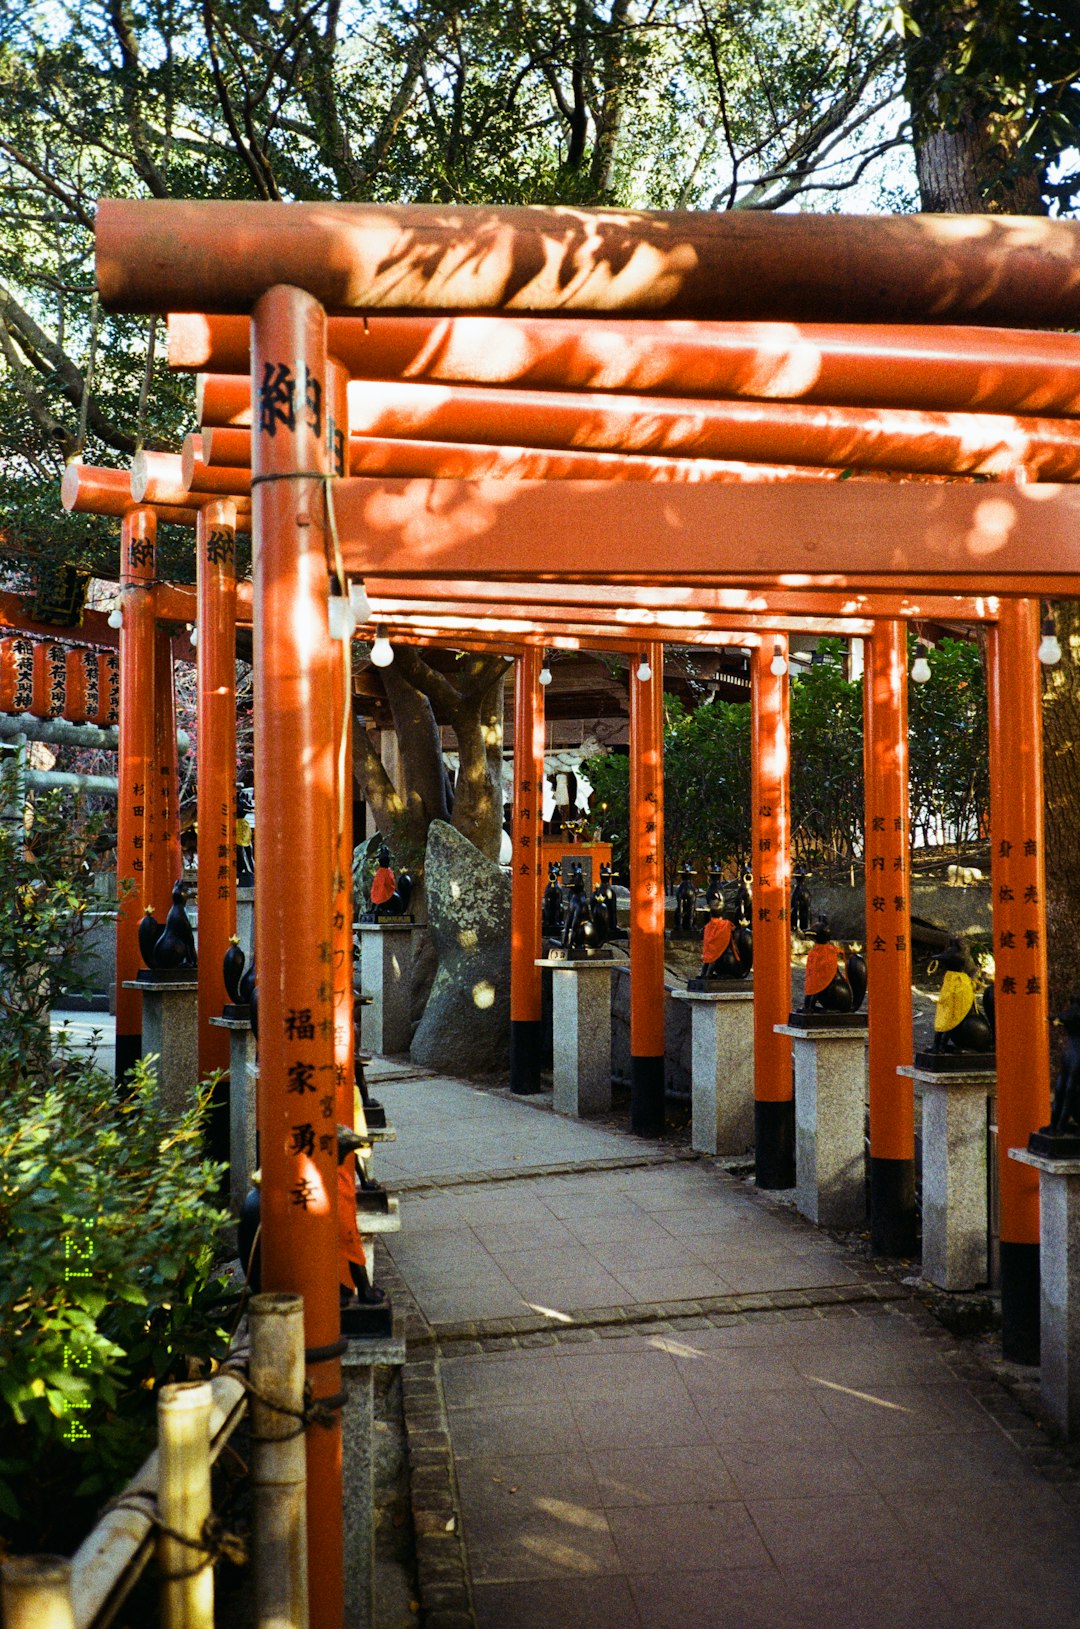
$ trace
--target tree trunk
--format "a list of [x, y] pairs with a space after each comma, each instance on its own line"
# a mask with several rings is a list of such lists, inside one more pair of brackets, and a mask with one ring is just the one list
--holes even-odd
[[[1040, 172], [1017, 165], [1016, 134], [1022, 123], [1008, 116], [1026, 103], [1031, 87], [1024, 84], [1004, 86], [999, 78], [965, 75], [972, 28], [1006, 30], [1015, 24], [1013, 0], [919, 0], [908, 9], [921, 34], [908, 40], [907, 84], [922, 206], [925, 211], [1046, 213]], [[1044, 746], [1047, 921], [1050, 1011], [1059, 1010], [1080, 987], [1080, 763], [1076, 760], [1080, 733], [1080, 601], [1058, 601], [1055, 618], [1064, 659], [1057, 667], [1046, 670], [1044, 686]]]
[[479, 696], [464, 699], [453, 720], [459, 753], [459, 775], [454, 801], [452, 824], [490, 859], [498, 861], [503, 828], [502, 760], [504, 721], [504, 672], [500, 674]]
[[1018, 115], [1029, 102], [1032, 84], [1004, 85], [1000, 74], [971, 70], [971, 50], [981, 31], [1016, 32], [1015, 0], [916, 0], [906, 8], [918, 32], [906, 40], [906, 77], [921, 207], [925, 212], [1046, 214], [1041, 188], [1042, 175], [1019, 161], [1017, 145], [1026, 121]]

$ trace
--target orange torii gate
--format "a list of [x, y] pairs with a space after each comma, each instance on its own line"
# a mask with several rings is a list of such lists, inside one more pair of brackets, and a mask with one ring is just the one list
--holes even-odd
[[[333, 1018], [323, 1008], [334, 840], [327, 570], [405, 581], [616, 583], [786, 592], [992, 594], [1002, 599], [990, 641], [997, 941], [1001, 1146], [1022, 1141], [1045, 1114], [1047, 1096], [1038, 674], [1038, 595], [1071, 592], [1080, 566], [1073, 534], [1079, 496], [1062, 487], [809, 480], [671, 483], [571, 479], [509, 480], [456, 479], [342, 478], [354, 452], [340, 387], [329, 414], [326, 313], [534, 313], [540, 322], [586, 312], [601, 333], [611, 319], [749, 320], [1076, 325], [1080, 231], [1073, 223], [995, 218], [651, 215], [553, 210], [317, 205], [103, 203], [98, 219], [99, 289], [110, 307], [163, 314], [176, 309], [251, 316], [253, 430], [250, 455], [255, 568], [257, 774], [278, 819], [262, 826], [264, 884], [256, 907], [263, 1039], [260, 1116], [264, 1151], [264, 1259], [268, 1285], [304, 1291], [317, 1395], [334, 1392], [336, 1315], [331, 1160], [287, 1153], [291, 1070], [334, 1070]], [[899, 756], [904, 675], [895, 623], [873, 636], [868, 751], [881, 786], [872, 809], [899, 853], [906, 842]], [[1038, 1194], [1026, 1171], [1004, 1167], [1002, 1185], [1002, 1283], [1007, 1349], [1028, 1350], [1038, 1319]], [[340, 1627], [340, 1470], [334, 1433], [309, 1438], [312, 1479], [312, 1623]], [[954, 473], [1072, 473], [1070, 432], [1018, 424], [1004, 457], [980, 444], [976, 466], [955, 470], [964, 447], [930, 435]], [[1069, 343], [1043, 336], [1045, 368], [1032, 361], [1021, 400], [976, 394], [954, 407], [1069, 415]], [[763, 697], [758, 720], [758, 794], [782, 836], [783, 704]], [[496, 401], [471, 401], [478, 418], [444, 417], [435, 426], [503, 441]], [[787, 413], [769, 421], [789, 438], [782, 458], [806, 457], [806, 424]], [[306, 905], [308, 940], [275, 884], [287, 871]], [[896, 1153], [876, 1149], [872, 1169], [908, 1163], [902, 1124]], [[833, 414], [817, 447], [859, 428]], [[642, 696], [643, 761], [656, 730]], [[643, 1035], [643, 1063], [654, 1061], [655, 1036]], [[541, 434], [534, 404], [518, 422]], [[631, 413], [613, 446], [638, 433]], [[393, 440], [410, 416], [383, 421]], [[654, 911], [641, 928], [656, 942]]]

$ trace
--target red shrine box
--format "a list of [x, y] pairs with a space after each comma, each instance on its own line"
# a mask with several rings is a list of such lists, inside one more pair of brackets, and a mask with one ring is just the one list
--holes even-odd
[[542, 878], [546, 884], [549, 864], [557, 862], [561, 865], [563, 886], [569, 886], [573, 869], [576, 864], [581, 864], [587, 894], [599, 884], [599, 865], [612, 863], [612, 844], [603, 842], [593, 843], [576, 843], [556, 835], [555, 837], [545, 836], [542, 842]]

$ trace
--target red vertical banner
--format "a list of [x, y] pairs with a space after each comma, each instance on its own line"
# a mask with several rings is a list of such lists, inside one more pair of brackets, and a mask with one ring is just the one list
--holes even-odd
[[[220, 1015], [225, 995], [221, 970], [229, 942], [236, 930], [235, 823], [236, 750], [235, 639], [236, 607], [235, 543], [235, 505], [226, 499], [205, 505], [199, 512], [196, 534], [197, 562], [197, 784], [199, 965], [198, 1038], [200, 1076], [229, 1067], [229, 1033], [209, 1021]], [[228, 1158], [228, 1126], [223, 1124], [216, 1139], [215, 1157]], [[233, 1089], [244, 1091], [244, 1082], [233, 1082]]]
[[65, 656], [65, 717], [72, 722], [79, 723], [85, 722], [88, 716], [87, 705], [86, 684], [88, 667], [87, 658], [92, 654], [81, 649], [67, 649]]
[[630, 862], [631, 920], [630, 937], [631, 983], [630, 1042], [631, 1058], [631, 1129], [639, 1135], [652, 1137], [663, 1130], [665, 1117], [665, 1019], [664, 958], [665, 890], [663, 831], [664, 796], [663, 715], [664, 645], [653, 642], [630, 660]]
[[1009, 1147], [1026, 1147], [1029, 1135], [1047, 1122], [1049, 1111], [1049, 1051], [1045, 898], [1041, 672], [1037, 656], [1040, 633], [1040, 609], [1037, 600], [1002, 598], [997, 625], [990, 633], [988, 655], [995, 1034], [1000, 1215], [1000, 1263], [1003, 1347], [1006, 1357], [1023, 1362], [1039, 1361], [1040, 1230], [1038, 1172], [1007, 1158]]
[[0, 712], [19, 714], [28, 712], [33, 704], [34, 684], [34, 648], [30, 641], [14, 635], [0, 641]]
[[153, 509], [134, 509], [122, 520], [120, 550], [120, 600], [123, 620], [119, 640], [119, 706], [117, 882], [123, 893], [117, 920], [116, 993], [116, 1077], [120, 1081], [141, 1055], [141, 999], [137, 991], [124, 989], [124, 982], [135, 979], [142, 964], [138, 946], [138, 927], [147, 905], [163, 924], [170, 900], [150, 898], [148, 883], [153, 875], [156, 822], [152, 819], [156, 801], [155, 749], [156, 677], [153, 584], [156, 572], [156, 517]]
[[775, 1033], [775, 1026], [787, 1024], [791, 1008], [790, 883], [790, 750], [788, 650], [787, 635], [776, 635], [753, 650], [751, 666], [751, 767], [752, 923], [754, 946], [754, 1063], [756, 1184], [774, 1190], [795, 1185], [794, 1105], [790, 1038]]
[[314, 1424], [306, 1434], [310, 1629], [343, 1629], [343, 1510], [339, 1397], [341, 1380], [337, 1186], [335, 1020], [333, 1000], [333, 877], [338, 858], [334, 822], [331, 651], [328, 631], [326, 321], [321, 305], [297, 288], [270, 288], [255, 305], [252, 330], [252, 449], [255, 780], [259, 802], [259, 857], [255, 877], [255, 960], [258, 978], [262, 1263], [264, 1289], [302, 1294], [310, 1378], [315, 1397], [331, 1401], [330, 1424]]
[[539, 679], [544, 654], [537, 647], [527, 647], [516, 659], [514, 701], [514, 744], [513, 845], [511, 915], [511, 1023], [510, 1084], [513, 1091], [526, 1095], [539, 1091], [543, 1041], [541, 1017], [542, 1003], [541, 970], [534, 964], [541, 953], [542, 851], [545, 724], [544, 695]]
[[913, 1054], [910, 922], [910, 862], [907, 712], [907, 635], [902, 622], [874, 622], [864, 673], [864, 723], [866, 954], [868, 980], [871, 1231], [872, 1249], [884, 1255], [912, 1255], [916, 1248], [913, 1084], [896, 1070], [911, 1063]]

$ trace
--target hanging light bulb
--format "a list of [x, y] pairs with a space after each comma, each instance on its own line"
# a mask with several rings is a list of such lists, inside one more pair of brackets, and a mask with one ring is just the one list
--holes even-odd
[[357, 619], [349, 599], [337, 594], [330, 596], [328, 604], [328, 622], [330, 638], [346, 643], [350, 641], [356, 629]]
[[109, 627], [115, 630], [119, 630], [122, 626], [123, 622], [122, 609], [120, 599], [116, 598], [107, 618], [107, 623]]
[[648, 660], [647, 655], [643, 653], [636, 671], [636, 677], [641, 682], [648, 682], [652, 677], [652, 670]]
[[1056, 635], [1054, 620], [1052, 614], [1048, 614], [1042, 621], [1041, 630], [1041, 639], [1037, 653], [1039, 662], [1045, 666], [1055, 665], [1061, 661], [1062, 653], [1060, 643]]
[[372, 664], [383, 669], [393, 663], [394, 654], [386, 633], [385, 625], [376, 625], [376, 636], [370, 654]]
[[196, 624], [187, 624], [187, 630], [190, 643], [193, 648], [197, 647], [198, 639], [198, 629]]
[[352, 580], [349, 587], [349, 601], [357, 623], [366, 623], [372, 621], [372, 612], [363, 579], [358, 578]]
[[780, 677], [786, 673], [788, 665], [783, 653], [782, 645], [777, 642], [774, 646], [774, 653], [770, 665], [770, 671], [773, 676]]
[[910, 671], [910, 677], [916, 684], [923, 684], [929, 681], [931, 677], [931, 671], [928, 660], [928, 646], [924, 640], [918, 639], [916, 643], [914, 659]]
[[549, 664], [548, 654], [545, 650], [542, 666], [538, 675], [538, 681], [541, 686], [546, 687], [552, 683], [552, 673]]

